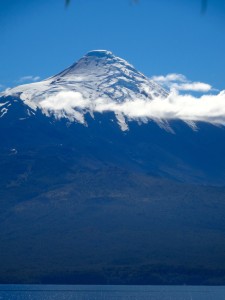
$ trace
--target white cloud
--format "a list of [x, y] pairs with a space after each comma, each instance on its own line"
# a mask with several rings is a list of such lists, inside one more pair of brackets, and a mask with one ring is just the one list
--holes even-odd
[[198, 98], [190, 95], [181, 95], [176, 93], [172, 93], [165, 99], [157, 98], [151, 101], [137, 100], [132, 101], [124, 103], [120, 105], [116, 107], [127, 116], [132, 119], [141, 118], [146, 118], [155, 120], [159, 119], [166, 120], [178, 119], [186, 121], [203, 121], [217, 124], [221, 124], [225, 125], [225, 91], [221, 91], [218, 95], [205, 95]]
[[166, 99], [157, 97], [152, 100], [136, 99], [131, 101], [131, 100], [120, 103], [114, 101], [108, 98], [104, 98], [92, 100], [86, 99], [78, 92], [67, 91], [58, 93], [56, 96], [52, 96], [40, 102], [40, 106], [46, 113], [51, 112], [58, 118], [67, 117], [71, 120], [76, 120], [81, 123], [85, 123], [85, 115], [86, 111], [103, 113], [106, 112], [114, 112], [121, 126], [126, 124], [124, 117], [128, 120], [136, 120], [146, 122], [146, 120], [153, 120], [158, 121], [165, 120], [167, 121], [177, 119], [187, 122], [193, 122], [202, 121], [216, 124], [225, 125], [225, 90], [216, 95], [208, 94], [198, 97], [186, 94], [182, 95], [173, 90]]
[[200, 82], [194, 82], [190, 83], [174, 84], [172, 86], [173, 89], [183, 91], [191, 91], [204, 92], [208, 92], [212, 90], [212, 86], [208, 84]]
[[78, 92], [67, 91], [65, 92], [60, 92], [57, 94], [53, 96], [51, 96], [47, 98], [40, 103], [42, 109], [47, 113], [49, 112], [54, 114], [57, 118], [67, 117], [71, 120], [76, 120], [80, 122], [81, 123], [85, 123], [84, 117], [84, 113], [79, 110], [84, 110], [91, 107], [91, 102], [88, 100], [83, 98], [83, 96]]
[[152, 80], [159, 82], [164, 83], [175, 81], [186, 82], [187, 80], [187, 78], [183, 75], [181, 74], [171, 73], [164, 76], [162, 75], [158, 76], [154, 76], [153, 75]]
[[212, 86], [206, 83], [200, 82], [193, 82], [189, 80], [185, 76], [181, 74], [171, 73], [172, 74], [168, 74], [165, 76], [153, 76], [151, 79], [162, 85], [170, 90], [184, 91], [203, 92], [208, 92], [212, 90]]
[[24, 76], [19, 79], [18, 81], [19, 83], [32, 82], [36, 82], [40, 80], [40, 77], [38, 76], [27, 75], [29, 76]]
[[83, 109], [90, 106], [91, 103], [90, 100], [85, 100], [82, 95], [81, 93], [77, 92], [69, 91], [65, 91], [67, 92], [59, 92], [57, 95], [51, 96], [41, 102], [42, 107], [46, 109], [52, 109], [52, 107], [55, 111], [59, 111], [63, 110], [68, 113], [71, 113], [75, 108], [79, 108]]

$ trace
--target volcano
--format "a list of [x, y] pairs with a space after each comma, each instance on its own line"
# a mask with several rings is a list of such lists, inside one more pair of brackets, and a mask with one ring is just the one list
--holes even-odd
[[126, 61], [105, 50], [96, 50], [90, 52], [71, 66], [58, 74], [45, 80], [8, 89], [0, 94], [0, 197], [1, 201], [0, 224], [0, 283], [134, 284], [224, 284], [225, 276], [225, 130], [223, 126], [216, 126], [206, 122], [198, 122], [197, 126], [181, 120], [167, 120], [129, 117], [117, 109], [119, 105], [125, 105], [137, 99], [146, 103], [156, 99], [167, 99], [168, 91], [138, 71]]

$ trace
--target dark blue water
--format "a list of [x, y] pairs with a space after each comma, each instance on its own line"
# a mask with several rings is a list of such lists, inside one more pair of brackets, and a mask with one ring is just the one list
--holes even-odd
[[115, 286], [69, 286], [47, 285], [0, 285], [0, 300], [50, 300], [115, 300], [119, 299], [130, 300], [225, 300], [225, 287], [205, 287], [199, 286], [195, 287], [185, 286]]

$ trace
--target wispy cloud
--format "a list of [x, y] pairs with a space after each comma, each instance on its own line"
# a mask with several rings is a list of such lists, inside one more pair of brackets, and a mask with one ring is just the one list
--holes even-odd
[[66, 117], [70, 119], [71, 120], [76, 120], [81, 123], [85, 123], [84, 117], [84, 113], [80, 112], [80, 110], [84, 110], [89, 109], [93, 110], [92, 102], [88, 99], [84, 98], [81, 93], [77, 92], [69, 91], [65, 91], [67, 92], [61, 92], [53, 96], [51, 96], [40, 102], [40, 105], [43, 110], [48, 114], [48, 112], [53, 113], [54, 113], [57, 118], [61, 118]]
[[19, 83], [23, 83], [36, 82], [40, 80], [40, 77], [39, 76], [27, 75], [29, 76], [24, 76], [20, 78], [17, 82]]
[[225, 90], [215, 95], [208, 94], [197, 97], [187, 94], [182, 95], [175, 90], [171, 92], [167, 98], [163, 98], [157, 97], [152, 100], [136, 99], [127, 101], [120, 103], [114, 101], [108, 98], [99, 98], [94, 100], [86, 99], [78, 92], [61, 92], [54, 96], [49, 97], [40, 102], [40, 106], [46, 113], [50, 112], [59, 118], [68, 117], [82, 123], [85, 123], [85, 115], [86, 111], [103, 113], [106, 112], [113, 112], [117, 115], [123, 116], [128, 120], [137, 120], [145, 122], [148, 120], [153, 120], [157, 121], [164, 120], [170, 120], [179, 119], [187, 122], [191, 121], [195, 122], [200, 121], [208, 122], [214, 124], [225, 125]]
[[192, 82], [188, 83], [184, 83], [178, 84], [174, 83], [172, 86], [173, 89], [183, 91], [189, 91], [204, 92], [208, 92], [212, 90], [212, 86], [208, 84], [200, 82]]
[[212, 86], [209, 84], [201, 82], [194, 82], [189, 80], [182, 74], [170, 73], [172, 74], [168, 74], [165, 76], [153, 76], [151, 79], [169, 89], [170, 90], [185, 91], [204, 92], [208, 92], [212, 90]]
[[165, 84], [176, 81], [182, 82], [186, 82], [187, 80], [186, 76], [185, 76], [181, 74], [172, 73], [168, 74], [164, 76], [163, 75], [157, 76], [153, 76], [152, 79], [153, 80], [160, 83], [165, 83]]

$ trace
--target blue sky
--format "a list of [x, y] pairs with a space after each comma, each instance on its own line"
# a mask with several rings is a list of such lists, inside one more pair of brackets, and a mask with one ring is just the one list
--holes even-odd
[[219, 89], [225, 89], [225, 1], [208, 0], [208, 7], [205, 15], [201, 14], [201, 0], [195, 0], [139, 0], [139, 4], [132, 4], [130, 0], [71, 0], [71, 5], [65, 9], [64, 0], [40, 0], [36, 1], [28, 0], [0, 0], [0, 30], [1, 34], [0, 51], [0, 85], [7, 87], [17, 85], [23, 81], [22, 77], [35, 76], [43, 79], [64, 69], [92, 49], [109, 49], [115, 54], [127, 60], [147, 76], [158, 75], [164, 75], [170, 73], [179, 73], [184, 74], [193, 81], [201, 81], [209, 83]]

